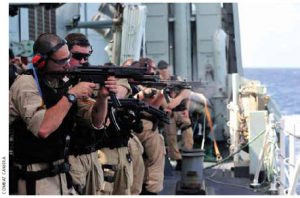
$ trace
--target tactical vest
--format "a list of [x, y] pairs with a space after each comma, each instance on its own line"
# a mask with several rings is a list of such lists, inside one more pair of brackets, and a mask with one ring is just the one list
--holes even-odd
[[77, 125], [74, 130], [73, 130], [71, 135], [70, 150], [70, 154], [75, 156], [85, 154], [89, 154], [95, 151], [96, 151], [96, 134], [94, 133], [102, 133], [86, 126]]
[[112, 125], [111, 123], [107, 128], [97, 134], [97, 142], [96, 147], [97, 149], [106, 148], [114, 149], [115, 148], [127, 147], [128, 145], [129, 138], [132, 137], [131, 133], [128, 131], [126, 131], [123, 129], [119, 132], [116, 131]]
[[123, 147], [127, 147], [128, 145], [129, 138], [132, 137], [131, 131], [134, 130], [140, 130], [137, 128], [139, 124], [133, 123], [131, 118], [126, 110], [125, 111], [117, 110], [115, 114], [116, 121], [121, 129], [120, 131], [117, 131], [112, 123], [108, 126], [103, 129], [103, 130], [96, 133], [97, 143], [97, 147], [98, 149], [105, 148], [109, 148], [111, 149]]
[[[64, 151], [65, 147], [66, 135], [71, 132], [72, 128], [74, 124], [74, 116], [77, 110], [76, 105], [73, 105], [64, 119], [62, 123], [57, 130], [52, 133], [46, 138], [44, 139], [34, 136], [32, 132], [27, 129], [25, 122], [21, 119], [16, 120], [12, 125], [14, 132], [14, 158], [15, 162], [19, 163], [24, 165], [34, 163], [43, 163], [41, 162], [49, 163], [64, 158]], [[46, 85], [46, 84], [42, 79], [39, 82], [42, 93], [43, 100], [46, 107], [48, 109], [55, 105], [63, 96], [64, 93], [68, 90], [67, 86], [62, 87], [55, 92], [53, 89]]]

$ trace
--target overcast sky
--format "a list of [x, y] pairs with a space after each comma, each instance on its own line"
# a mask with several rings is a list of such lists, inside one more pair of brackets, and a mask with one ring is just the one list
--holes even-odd
[[285, 3], [284, 2], [278, 3], [266, 3], [240, 3], [238, 4], [240, 19], [240, 27], [242, 51], [242, 59], [244, 67], [295, 67], [300, 68], [300, 3], [291, 3], [293, 2]]

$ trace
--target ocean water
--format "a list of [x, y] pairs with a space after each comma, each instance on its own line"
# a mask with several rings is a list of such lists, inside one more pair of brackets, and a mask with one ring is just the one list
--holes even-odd
[[244, 75], [247, 79], [254, 80], [259, 80], [262, 84], [266, 85], [269, 94], [277, 104], [282, 115], [287, 115], [300, 114], [300, 69], [286, 68], [244, 68]]
[[[254, 80], [258, 80], [267, 87], [267, 90], [269, 94], [273, 99], [278, 106], [280, 111], [283, 116], [300, 115], [300, 69], [284, 68], [244, 68], [244, 76], [248, 79]], [[300, 140], [296, 138], [295, 147], [295, 152], [298, 157], [294, 158], [297, 160], [300, 155]], [[297, 185], [296, 191], [299, 196], [300, 193], [300, 183], [299, 178]]]

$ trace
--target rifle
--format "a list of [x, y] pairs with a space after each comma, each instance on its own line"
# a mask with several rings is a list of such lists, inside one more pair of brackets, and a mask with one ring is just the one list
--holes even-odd
[[138, 85], [142, 85], [146, 87], [152, 88], [156, 88], [162, 90], [163, 90], [163, 94], [168, 104], [170, 101], [169, 96], [168, 96], [172, 90], [175, 91], [175, 90], [192, 89], [192, 83], [196, 83], [195, 82], [191, 82], [174, 80], [161, 80], [159, 81], [154, 81], [156, 82], [150, 81], [144, 81], [140, 82], [134, 81], [129, 81], [130, 84]]
[[[120, 107], [114, 108], [113, 107], [113, 101], [111, 100], [108, 101], [108, 105], [110, 109], [109, 114], [110, 119], [115, 127], [116, 130], [119, 131], [121, 130], [119, 126], [117, 120], [119, 119], [114, 115], [117, 114], [118, 110], [128, 110], [134, 112], [134, 114], [138, 120], [144, 116], [140, 116], [142, 112], [146, 112], [152, 115], [155, 120], [151, 120], [154, 122], [153, 127], [154, 131], [157, 126], [158, 122], [158, 121], [162, 121], [168, 124], [170, 123], [169, 117], [168, 117], [167, 113], [148, 104], [144, 102], [137, 99], [131, 98], [127, 99], [121, 99], [119, 100], [121, 105]], [[127, 125], [131, 125], [128, 121]]]
[[142, 85], [146, 87], [161, 89], [167, 88], [170, 89], [192, 89], [192, 85], [190, 85], [194, 82], [181, 81], [165, 80], [161, 80], [157, 81], [144, 81], [140, 82], [134, 81], [129, 81], [130, 84], [137, 85]]
[[[101, 85], [103, 85], [108, 76], [114, 76], [117, 78], [129, 78], [134, 80], [138, 82], [147, 81], [147, 82], [158, 81], [159, 77], [157, 75], [149, 74], [147, 72], [147, 68], [135, 67], [127, 67], [113, 66], [115, 65], [109, 66], [95, 66], [91, 65], [87, 67], [81, 66], [75, 68], [75, 69], [68, 71], [54, 71], [45, 73], [46, 75], [59, 76], [65, 75], [70, 76], [71, 80], [75, 83], [82, 82], [91, 82], [98, 83]], [[110, 92], [110, 96], [114, 106], [120, 107], [121, 105], [115, 94], [112, 92]]]

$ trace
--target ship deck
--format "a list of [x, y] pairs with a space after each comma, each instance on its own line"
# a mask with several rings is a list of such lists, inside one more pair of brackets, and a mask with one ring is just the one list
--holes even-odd
[[[255, 190], [249, 187], [252, 181], [248, 178], [238, 177], [234, 177], [232, 169], [233, 164], [234, 163], [230, 162], [225, 164], [215, 167], [211, 169], [204, 169], [203, 176], [204, 174], [204, 185], [203, 189], [206, 195], [264, 195], [267, 190], [266, 187]], [[160, 195], [176, 195], [176, 185], [179, 180], [180, 182], [181, 175], [181, 171], [175, 171], [175, 168], [168, 162], [167, 162], [165, 174], [164, 184], [164, 188]], [[211, 163], [204, 163], [204, 168], [213, 164]]]

